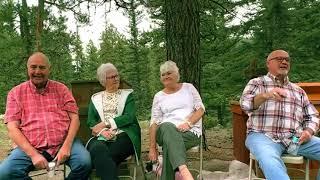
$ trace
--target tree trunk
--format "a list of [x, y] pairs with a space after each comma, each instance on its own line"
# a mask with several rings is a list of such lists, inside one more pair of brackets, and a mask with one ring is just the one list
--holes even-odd
[[130, 20], [130, 33], [132, 37], [131, 36], [130, 43], [131, 49], [133, 54], [133, 58], [134, 68], [136, 68], [132, 71], [135, 72], [134, 77], [135, 75], [134, 80], [137, 81], [133, 83], [135, 83], [137, 88], [140, 88], [140, 83], [141, 77], [140, 79], [140, 74], [137, 70], [141, 69], [140, 68], [140, 59], [139, 55], [138, 38], [137, 17], [135, 1], [133, 0], [130, 1], [130, 2], [128, 11]]
[[18, 12], [20, 20], [20, 29], [21, 37], [25, 46], [26, 54], [27, 52], [27, 57], [31, 55], [32, 51], [32, 45], [31, 36], [28, 18], [28, 9], [27, 2], [26, 0], [22, 0], [21, 7], [18, 7]]
[[199, 91], [200, 83], [200, 61], [199, 57], [200, 37], [199, 27], [200, 25], [200, 16], [199, 11], [200, 7], [199, 0], [165, 0], [165, 10], [166, 16], [165, 20], [166, 30], [166, 40], [167, 56], [167, 60], [172, 60], [176, 62], [180, 70], [181, 77], [181, 81], [189, 82], [193, 84]]
[[44, 0], [38, 0], [38, 8], [37, 15], [36, 32], [36, 47], [37, 51], [41, 52], [42, 51], [41, 40], [41, 36], [43, 28], [43, 24], [44, 8]]

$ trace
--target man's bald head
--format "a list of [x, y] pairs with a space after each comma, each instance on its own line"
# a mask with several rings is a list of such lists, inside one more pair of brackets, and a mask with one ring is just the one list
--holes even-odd
[[28, 66], [33, 59], [37, 59], [39, 58], [43, 60], [48, 66], [50, 69], [51, 65], [51, 64], [48, 58], [44, 53], [40, 52], [36, 52], [34, 53], [28, 58], [27, 65]]
[[275, 50], [270, 53], [267, 58], [267, 62], [268, 61], [276, 57], [280, 57], [284, 56], [289, 57], [288, 51], [287, 53], [286, 51], [279, 49], [281, 50]]

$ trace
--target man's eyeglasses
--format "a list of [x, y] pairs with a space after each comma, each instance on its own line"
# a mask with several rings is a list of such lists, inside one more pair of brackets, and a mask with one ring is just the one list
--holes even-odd
[[114, 75], [112, 76], [107, 77], [105, 78], [110, 80], [113, 79], [118, 79], [119, 77], [119, 75]]
[[273, 58], [272, 58], [268, 61], [275, 60], [280, 63], [283, 62], [284, 59], [288, 64], [291, 60], [290, 61], [290, 57], [275, 57]]

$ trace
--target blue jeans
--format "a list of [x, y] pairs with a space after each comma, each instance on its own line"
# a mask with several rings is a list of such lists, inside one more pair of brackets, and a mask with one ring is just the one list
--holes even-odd
[[[277, 143], [273, 141], [268, 137], [262, 133], [251, 132], [248, 135], [245, 142], [246, 146], [250, 151], [256, 158], [267, 180], [288, 180], [290, 179], [287, 173], [286, 167], [281, 158], [281, 155], [286, 152], [285, 148], [281, 143]], [[309, 159], [320, 161], [320, 138], [314, 136], [307, 142], [301, 145], [298, 151], [298, 155], [304, 156]], [[318, 171], [317, 180], [320, 180], [320, 174]]]
[[[33, 165], [30, 157], [26, 155], [24, 151], [23, 151], [18, 147], [11, 151], [10, 155], [0, 164], [0, 179], [3, 180], [19, 179], [23, 180], [28, 179], [32, 179], [28, 175], [29, 172], [35, 169]], [[79, 139], [75, 139], [72, 146], [71, 151], [70, 157], [65, 163], [70, 167], [71, 171], [67, 179], [81, 180], [82, 179], [88, 179], [88, 176], [91, 170], [91, 161], [89, 152], [86, 150]]]

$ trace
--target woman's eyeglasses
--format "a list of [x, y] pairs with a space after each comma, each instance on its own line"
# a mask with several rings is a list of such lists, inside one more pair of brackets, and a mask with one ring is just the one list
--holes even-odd
[[118, 79], [119, 77], [119, 75], [114, 75], [112, 76], [107, 77], [105, 78], [110, 80], [113, 79]]

